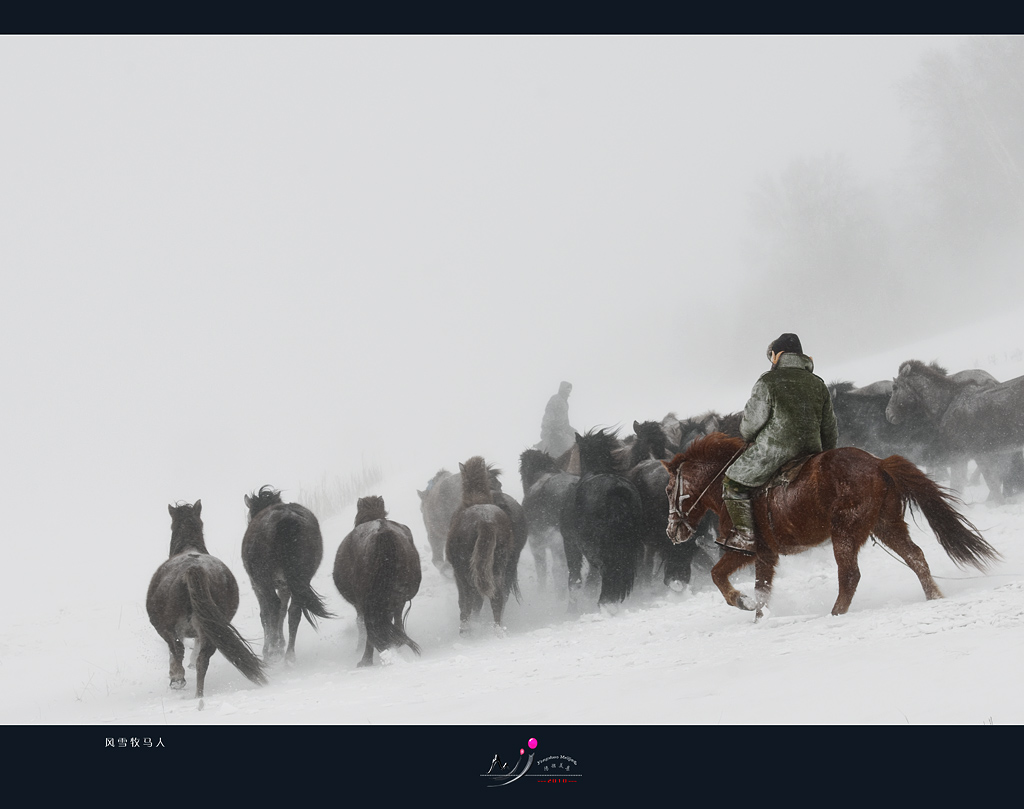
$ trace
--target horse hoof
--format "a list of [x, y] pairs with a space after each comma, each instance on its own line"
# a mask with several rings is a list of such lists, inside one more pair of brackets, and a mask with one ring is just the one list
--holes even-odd
[[373, 665], [372, 659], [370, 660], [361, 659], [357, 664], [357, 668], [369, 667]]
[[170, 682], [170, 688], [176, 690], [181, 690], [186, 686], [186, 682], [184, 678], [180, 679], [172, 679]]
[[684, 591], [686, 586], [685, 583], [678, 579], [674, 579], [668, 582], [668, 586], [675, 592], [680, 593]]
[[740, 609], [746, 611], [754, 611], [757, 607], [756, 602], [744, 594], [741, 594], [737, 600], [736, 606]]

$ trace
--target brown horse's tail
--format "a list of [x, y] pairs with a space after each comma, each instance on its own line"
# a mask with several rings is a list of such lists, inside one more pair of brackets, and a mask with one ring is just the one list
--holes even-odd
[[262, 663], [249, 646], [225, 616], [214, 600], [210, 591], [208, 575], [201, 567], [193, 566], [184, 573], [192, 608], [192, 619], [204, 639], [211, 641], [218, 650], [249, 680], [259, 685], [263, 685], [267, 682]]
[[938, 485], [912, 463], [902, 456], [894, 455], [880, 461], [880, 468], [893, 482], [905, 508], [908, 502], [922, 512], [945, 552], [960, 567], [970, 565], [983, 571], [993, 562], [1002, 557], [981, 535], [977, 528], [952, 506], [961, 502], [951, 491]]
[[417, 654], [421, 654], [420, 647], [405, 633], [403, 621], [395, 620], [394, 603], [392, 595], [399, 569], [400, 538], [388, 525], [383, 525], [374, 538], [369, 568], [370, 584], [363, 609], [367, 638], [379, 652], [394, 646], [406, 645]]
[[497, 525], [488, 521], [481, 521], [477, 528], [477, 539], [474, 546], [471, 558], [471, 566], [473, 582], [480, 594], [488, 598], [493, 598], [497, 593], [497, 587], [494, 579], [493, 568], [497, 542]]
[[336, 617], [327, 610], [322, 597], [312, 587], [308, 578], [299, 568], [302, 557], [299, 546], [304, 542], [308, 542], [312, 539], [304, 534], [312, 530], [311, 526], [303, 524], [297, 516], [290, 514], [280, 519], [275, 528], [276, 549], [291, 596], [300, 607], [304, 616], [311, 626], [317, 628], [315, 617], [328, 619]]

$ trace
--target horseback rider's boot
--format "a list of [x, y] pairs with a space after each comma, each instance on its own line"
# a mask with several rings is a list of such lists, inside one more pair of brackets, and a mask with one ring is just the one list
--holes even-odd
[[725, 499], [725, 506], [733, 525], [732, 529], [724, 538], [720, 536], [717, 542], [727, 549], [736, 551], [751, 556], [755, 556], [755, 523], [752, 508], [752, 502], [748, 499]]

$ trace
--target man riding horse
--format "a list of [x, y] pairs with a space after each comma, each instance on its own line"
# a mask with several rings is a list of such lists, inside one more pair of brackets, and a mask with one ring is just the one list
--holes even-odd
[[799, 337], [792, 333], [784, 333], [769, 345], [766, 353], [773, 367], [759, 378], [745, 407], [740, 428], [741, 435], [749, 443], [741, 455], [726, 469], [723, 484], [725, 507], [734, 526], [728, 534], [716, 541], [728, 549], [755, 556], [755, 526], [751, 498], [754, 492], [769, 481], [784, 464], [795, 459], [836, 448], [838, 439], [838, 430], [831, 397], [825, 382], [813, 373], [813, 359], [803, 354]]

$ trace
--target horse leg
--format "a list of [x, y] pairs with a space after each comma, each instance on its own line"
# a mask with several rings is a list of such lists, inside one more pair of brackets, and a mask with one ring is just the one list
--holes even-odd
[[663, 580], [665, 585], [676, 592], [683, 592], [690, 582], [692, 573], [693, 560], [699, 549], [695, 539], [683, 544], [672, 546], [664, 555], [665, 570]]
[[362, 658], [360, 660], [357, 664], [357, 667], [368, 667], [373, 665], [374, 651], [374, 647], [369, 638], [366, 637], [365, 642], [365, 646]]
[[644, 543], [638, 551], [638, 556], [636, 568], [636, 577], [638, 586], [644, 588], [649, 588], [652, 584], [654, 580], [654, 575], [658, 568], [659, 559], [659, 555], [656, 550]]
[[507, 600], [507, 594], [505, 589], [501, 583], [496, 583], [497, 587], [497, 591], [494, 596], [490, 598], [491, 605], [494, 622], [494, 630], [496, 635], [503, 638], [504, 632], [501, 621], [502, 622], [503, 611]]
[[755, 566], [755, 592], [756, 608], [755, 621], [761, 620], [765, 614], [770, 597], [774, 575], [778, 561], [778, 555], [766, 549], [757, 555]]
[[285, 633], [284, 629], [285, 625], [285, 620], [289, 613], [289, 605], [291, 601], [291, 595], [290, 590], [284, 582], [279, 582], [276, 590], [278, 601], [277, 619], [274, 629], [274, 654], [276, 658], [284, 657], [286, 646]]
[[842, 615], [848, 611], [861, 577], [858, 561], [859, 550], [865, 540], [859, 541], [849, 534], [837, 534], [833, 532], [833, 549], [838, 568], [838, 576], [839, 590], [837, 599], [831, 611], [831, 615]]
[[295, 658], [295, 645], [297, 632], [302, 616], [302, 611], [301, 606], [296, 600], [292, 599], [288, 612], [289, 639], [285, 658], [287, 662], [294, 662]]
[[457, 587], [460, 616], [460, 635], [466, 635], [470, 633], [470, 618], [474, 610], [474, 596], [479, 597], [471, 583], [466, 580], [461, 570], [453, 567]]
[[253, 586], [260, 608], [260, 616], [264, 634], [263, 659], [265, 663], [272, 663], [277, 656], [276, 629], [278, 622], [278, 613], [280, 606], [277, 595], [273, 588], [254, 581]]
[[539, 591], [544, 592], [547, 588], [548, 571], [547, 562], [547, 547], [550, 542], [547, 532], [542, 533], [531, 534], [529, 539], [530, 549], [534, 562], [537, 585]]
[[365, 618], [361, 610], [357, 610], [357, 615], [356, 620], [358, 636], [357, 639], [357, 651], [367, 643], [367, 635], [365, 622]]
[[756, 602], [733, 587], [729, 579], [732, 574], [754, 561], [754, 558], [738, 552], [726, 552], [711, 570], [712, 579], [729, 605], [744, 610], [752, 610], [756, 608]]
[[204, 694], [205, 677], [208, 669], [210, 659], [216, 650], [216, 646], [210, 641], [197, 636], [196, 642], [200, 649], [196, 663], [196, 698], [202, 698]]
[[876, 526], [875, 532], [881, 542], [900, 556], [917, 576], [920, 582], [927, 599], [931, 600], [944, 597], [931, 574], [923, 551], [910, 538], [908, 527], [901, 517], [893, 516], [884, 524]]
[[[160, 633], [168, 645], [169, 651], [169, 670], [170, 688], [177, 690], [183, 689], [186, 684], [183, 662], [184, 654], [184, 645], [182, 640], [172, 632]], [[197, 648], [199, 641], [197, 637], [196, 642]]]
[[582, 587], [582, 569], [583, 555], [581, 546], [575, 538], [565, 537], [564, 542], [565, 554], [568, 572], [568, 585], [570, 593]]
[[968, 476], [968, 462], [966, 458], [954, 458], [950, 460], [949, 473], [950, 488], [954, 491], [962, 498], [966, 495], [967, 489], [969, 483]]
[[998, 504], [1004, 503], [1003, 488], [1003, 482], [1009, 471], [1009, 456], [993, 453], [977, 456], [976, 462], [988, 488], [989, 494], [987, 501]]

